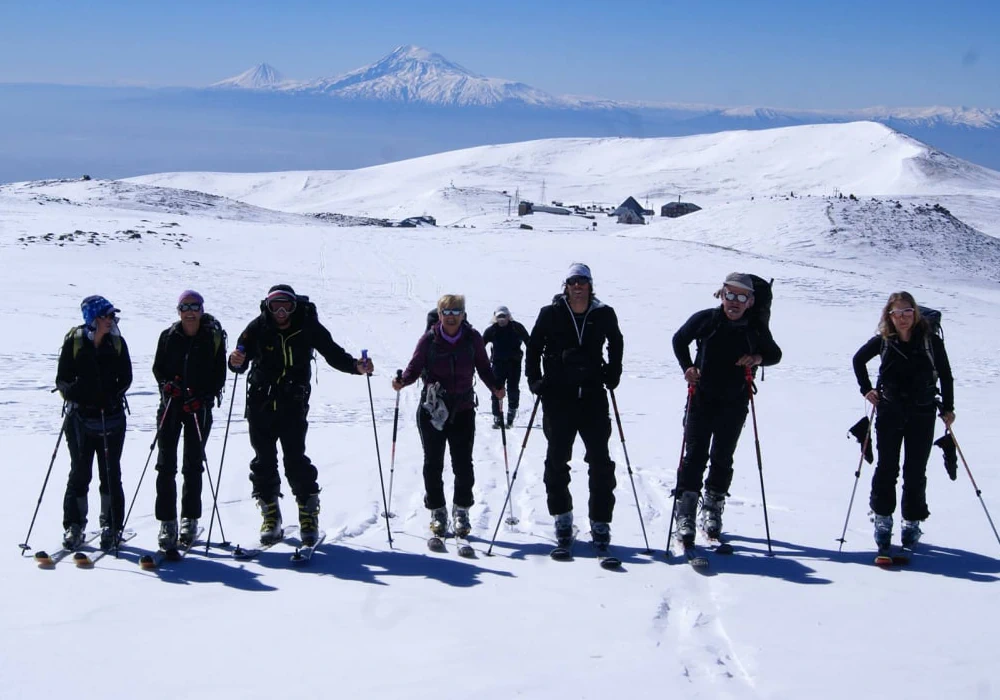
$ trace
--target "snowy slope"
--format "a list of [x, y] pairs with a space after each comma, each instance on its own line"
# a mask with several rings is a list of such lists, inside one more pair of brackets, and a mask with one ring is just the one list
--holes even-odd
[[[906, 571], [871, 567], [871, 526], [865, 515], [870, 467], [864, 464], [842, 552], [837, 550], [858, 463], [857, 445], [844, 434], [864, 409], [850, 369], [851, 354], [870, 336], [887, 293], [903, 287], [944, 312], [949, 353], [956, 374], [957, 436], [991, 513], [1000, 509], [991, 412], [1000, 379], [1000, 362], [985, 349], [999, 344], [1000, 289], [974, 269], [957, 278], [932, 273], [903, 246], [914, 222], [945, 220], [915, 209], [944, 195], [987, 220], [1000, 188], [989, 189], [990, 172], [934, 178], [913, 165], [921, 146], [872, 128], [867, 146], [810, 127], [784, 152], [779, 133], [748, 146], [743, 134], [687, 146], [676, 167], [710, 206], [693, 216], [637, 227], [548, 215], [529, 217], [536, 230], [520, 231], [495, 204], [515, 173], [558, 198], [618, 202], [670, 163], [672, 141], [616, 142], [564, 140], [479, 149], [350, 173], [232, 175], [182, 174], [153, 178], [167, 208], [150, 210], [147, 183], [31, 183], [0, 189], [0, 288], [9, 302], [0, 312], [6, 335], [0, 379], [0, 434], [8, 459], [8, 501], [0, 516], [9, 547], [0, 564], [5, 590], [0, 643], [1, 697], [43, 698], [70, 681], [75, 698], [271, 698], [297, 695], [432, 698], [722, 698], [868, 697], [890, 677], [892, 694], [907, 698], [992, 697], [999, 547], [965, 474], [949, 482], [936, 450], [928, 465], [929, 518], [922, 553]], [[501, 302], [529, 327], [575, 259], [591, 263], [598, 295], [617, 310], [626, 340], [625, 373], [617, 394], [638, 506], [617, 432], [611, 439], [619, 480], [613, 534], [624, 560], [624, 573], [603, 572], [583, 547], [572, 564], [549, 561], [551, 527], [542, 480], [545, 440], [539, 427], [525, 435], [532, 397], [524, 391], [518, 425], [503, 444], [489, 425], [483, 390], [476, 446], [475, 561], [426, 552], [416, 387], [401, 393], [389, 549], [372, 425], [374, 412], [384, 479], [389, 482], [394, 369], [405, 364], [422, 330], [424, 314], [442, 292], [465, 292], [471, 322], [481, 329]], [[276, 548], [256, 562], [236, 564], [217, 549], [151, 575], [138, 570], [136, 558], [155, 543], [153, 470], [138, 484], [153, 436], [156, 389], [149, 369], [159, 331], [171, 323], [179, 290], [197, 287], [233, 337], [252, 318], [268, 285], [286, 281], [315, 300], [335, 339], [354, 354], [369, 348], [378, 372], [367, 381], [318, 366], [310, 417], [309, 452], [319, 469], [327, 544], [305, 570], [289, 568], [290, 547]], [[740, 442], [726, 520], [737, 554], [713, 559], [708, 577], [644, 549], [663, 550], [678, 453], [685, 386], [669, 348], [671, 334], [693, 311], [710, 306], [719, 280], [734, 268], [776, 278], [773, 330], [786, 358], [767, 373], [755, 400], [763, 469], [758, 470], [751, 424]], [[139, 492], [130, 524], [138, 530], [135, 546], [85, 572], [64, 563], [47, 573], [18, 556], [59, 430], [59, 399], [50, 393], [61, 335], [77, 321], [80, 298], [102, 292], [118, 305], [136, 369], [124, 463], [126, 495]], [[239, 381], [221, 478], [220, 507], [227, 539], [248, 545], [259, 523], [246, 478], [249, 450]], [[385, 213], [425, 201], [470, 211], [465, 227], [393, 229], [324, 226], [299, 212]], [[60, 504], [68, 458], [60, 446], [30, 545], [52, 549], [60, 537]], [[502, 526], [491, 558], [485, 555], [506, 491], [505, 464], [518, 470], [513, 499], [517, 528]], [[586, 467], [577, 444], [572, 467], [578, 519], [586, 533]], [[206, 451], [217, 475], [232, 379]], [[941, 254], [963, 266], [963, 244], [939, 234]], [[78, 229], [97, 233], [99, 245], [44, 236]], [[67, 653], [80, 661], [87, 683], [65, 675]], [[112, 235], [141, 227], [176, 237]], [[833, 198], [849, 184], [868, 201]], [[774, 556], [768, 556], [761, 478]], [[294, 520], [292, 499], [285, 495], [285, 519]]]

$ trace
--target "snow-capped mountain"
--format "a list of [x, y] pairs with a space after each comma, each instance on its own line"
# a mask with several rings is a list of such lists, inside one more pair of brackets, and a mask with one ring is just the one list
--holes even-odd
[[272, 66], [266, 63], [260, 63], [236, 76], [211, 84], [211, 88], [267, 89], [277, 87], [286, 82], [283, 76]]

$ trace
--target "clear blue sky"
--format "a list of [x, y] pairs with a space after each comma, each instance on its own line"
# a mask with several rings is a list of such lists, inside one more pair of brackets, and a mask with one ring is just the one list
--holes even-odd
[[539, 0], [431, 0], [346, 2], [291, 0], [172, 0], [168, 2], [89, 0], [84, 2], [0, 0], [0, 82], [35, 82], [164, 85], [204, 85], [231, 76], [265, 60], [291, 79], [328, 77], [371, 63], [401, 44], [417, 44], [481, 74], [518, 80], [553, 93], [585, 94], [605, 98], [822, 109], [888, 106], [958, 105], [1000, 108], [1000, 1], [876, 0], [829, 3], [810, 0], [647, 0], [579, 0], [556, 3]]

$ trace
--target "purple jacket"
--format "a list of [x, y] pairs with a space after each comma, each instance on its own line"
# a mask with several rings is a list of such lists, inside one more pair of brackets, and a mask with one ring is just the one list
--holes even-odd
[[438, 381], [446, 394], [446, 403], [452, 413], [475, 407], [475, 397], [473, 389], [474, 374], [478, 372], [480, 379], [492, 391], [497, 387], [482, 337], [468, 322], [462, 322], [460, 339], [453, 345], [441, 336], [440, 323], [435, 324], [418, 342], [412, 357], [402, 376], [403, 386], [411, 385], [419, 378], [424, 378], [424, 387]]

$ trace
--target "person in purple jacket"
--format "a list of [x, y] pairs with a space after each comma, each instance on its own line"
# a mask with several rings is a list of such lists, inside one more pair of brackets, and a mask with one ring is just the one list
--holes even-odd
[[422, 378], [424, 383], [417, 415], [417, 424], [424, 452], [423, 473], [425, 491], [424, 504], [431, 512], [430, 531], [436, 536], [442, 536], [447, 532], [448, 514], [443, 482], [445, 446], [449, 448], [454, 476], [453, 507], [453, 529], [456, 536], [467, 537], [471, 530], [469, 512], [473, 502], [474, 471], [472, 458], [475, 434], [475, 417], [476, 397], [473, 387], [474, 377], [476, 373], [493, 394], [502, 401], [505, 391], [496, 383], [482, 337], [466, 320], [464, 295], [443, 295], [437, 305], [439, 320], [419, 340], [409, 363], [400, 378], [393, 379], [392, 386], [396, 392]]

